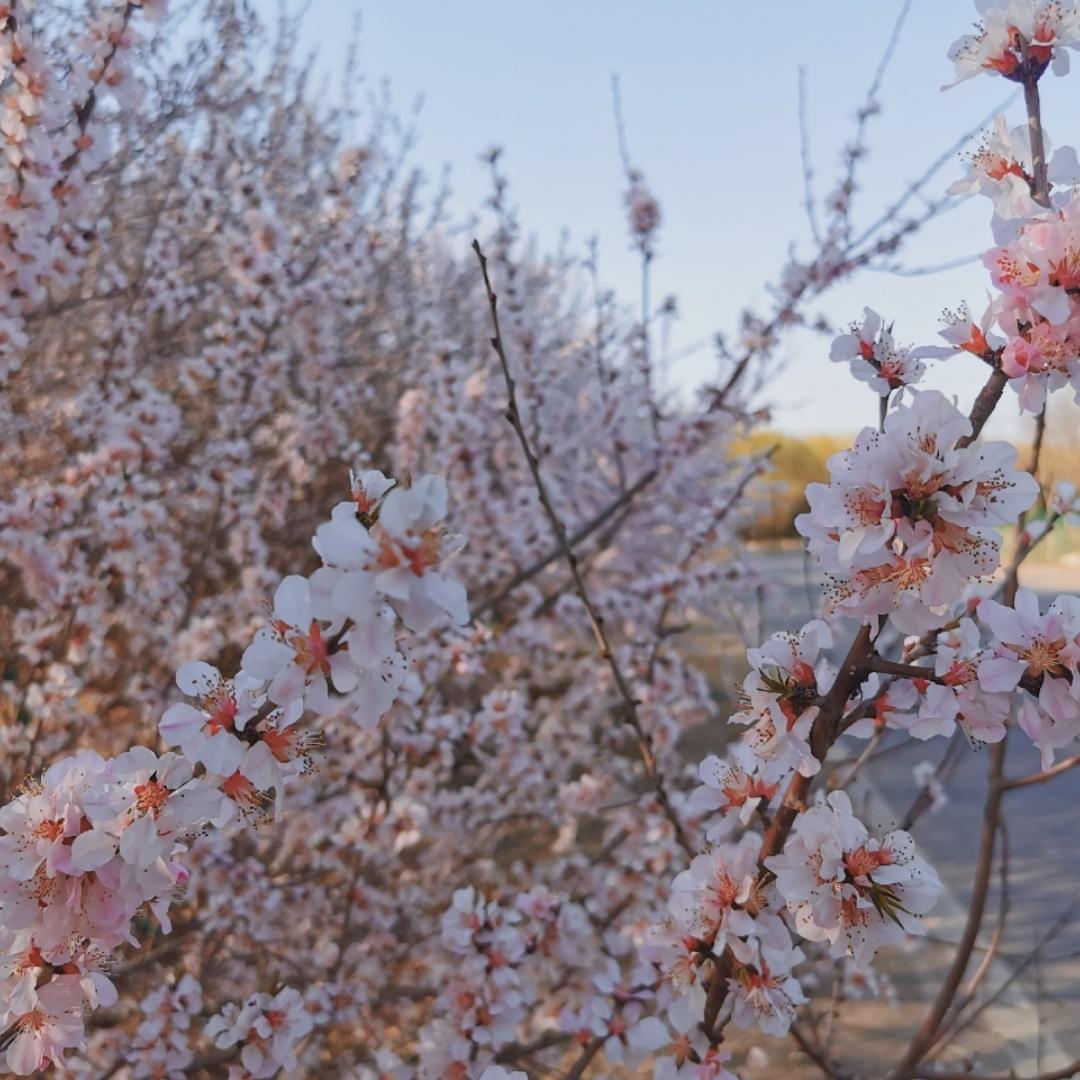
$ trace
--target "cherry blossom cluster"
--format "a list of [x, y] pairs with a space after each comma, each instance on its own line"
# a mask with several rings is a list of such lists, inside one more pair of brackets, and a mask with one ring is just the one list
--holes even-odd
[[[731, 1019], [737, 1026], [775, 1035], [786, 1033], [806, 997], [793, 969], [807, 959], [802, 949], [791, 940], [794, 933], [811, 943], [827, 943], [829, 954], [874, 978], [869, 966], [878, 948], [923, 931], [918, 916], [931, 909], [941, 886], [934, 872], [915, 852], [910, 835], [895, 831], [875, 840], [853, 814], [847, 794], [837, 791], [799, 816], [783, 853], [767, 858], [768, 877], [760, 877], [761, 838], [752, 830], [731, 837], [762, 814], [767, 821], [778, 809], [777, 796], [801, 768], [808, 778], [821, 768], [805, 739], [835, 674], [817, 653], [832, 644], [825, 624], [817, 620], [795, 635], [778, 634], [748, 655], [753, 668], [745, 683], [748, 695], [762, 719], [725, 759], [710, 755], [701, 764], [702, 785], [694, 794], [691, 804], [702, 811], [720, 811], [707, 835], [715, 844], [672, 882], [668, 920], [653, 927], [641, 954], [662, 972], [670, 1025], [683, 1034], [698, 1030], [709, 987], [716, 978], [728, 979]], [[769, 752], [779, 739], [794, 747], [786, 757]], [[871, 679], [863, 692], [868, 701], [874, 700], [876, 685]], [[731, 720], [746, 722], [740, 713]]]
[[201, 983], [189, 973], [185, 973], [172, 984], [164, 984], [153, 989], [140, 1004], [142, 1019], [135, 1032], [134, 1047], [131, 1055], [141, 1069], [152, 1075], [157, 1072], [166, 1076], [181, 1072], [195, 1060], [191, 1044], [192, 1026], [202, 1012], [203, 1000]]
[[[203, 661], [189, 661], [177, 672], [177, 683], [197, 704], [175, 703], [163, 716], [158, 730], [166, 744], [180, 748], [160, 755], [141, 745], [108, 760], [88, 749], [57, 762], [0, 810], [0, 914], [4, 935], [5, 1005], [0, 1020], [10, 1030], [7, 1067], [20, 1076], [62, 1059], [64, 1050], [82, 1042], [81, 1007], [116, 1002], [117, 994], [101, 967], [122, 944], [138, 944], [131, 922], [146, 907], [166, 934], [172, 929], [168, 910], [190, 876], [183, 859], [198, 829], [226, 826], [236, 816], [250, 823], [260, 821], [270, 803], [280, 820], [285, 789], [312, 768], [321, 737], [299, 729], [304, 716], [328, 712], [330, 682], [358, 724], [369, 728], [388, 710], [404, 681], [408, 665], [398, 649], [397, 618], [413, 631], [430, 629], [439, 618], [468, 619], [464, 588], [442, 568], [443, 521], [448, 491], [440, 478], [426, 475], [407, 487], [369, 470], [353, 478], [351, 498], [339, 504], [312, 541], [324, 564], [309, 577], [289, 576], [278, 586], [269, 622], [243, 654], [241, 672], [231, 681]], [[252, 1077], [267, 1077], [296, 1065], [291, 1045], [309, 1031], [312, 1023], [295, 989], [256, 996], [214, 1018], [205, 1030], [220, 1049], [242, 1045], [241, 1060]], [[181, 994], [190, 1001], [196, 988], [182, 985]]]
[[[909, 826], [877, 832], [858, 819], [844, 786], [890, 730], [915, 741], [963, 733], [972, 745], [1002, 744], [1011, 725], [1030, 738], [1045, 772], [1080, 733], [1080, 603], [1064, 595], [1042, 612], [1035, 594], [1017, 586], [1017, 566], [1054, 524], [1075, 514], [1076, 494], [1069, 484], [1044, 494], [1032, 473], [1019, 469], [1014, 447], [978, 438], [1008, 384], [1026, 411], [1042, 413], [1049, 393], [1076, 381], [1075, 297], [1077, 158], [1069, 147], [1050, 154], [1036, 105], [1027, 124], [1010, 130], [1003, 117], [967, 162], [967, 175], [950, 190], [988, 195], [994, 207], [994, 248], [984, 257], [994, 291], [978, 321], [964, 304], [946, 316], [946, 347], [901, 348], [873, 309], [832, 342], [831, 356], [880, 397], [880, 421], [828, 462], [830, 481], [807, 486], [808, 511], [795, 524], [826, 576], [826, 613], [856, 620], [855, 639], [838, 654], [833, 620], [819, 618], [748, 651], [742, 708], [729, 719], [746, 730], [725, 752], [705, 756], [687, 810], [699, 817], [709, 846], [672, 880], [665, 917], [643, 938], [638, 953], [658, 974], [657, 1004], [681, 1042], [658, 1047], [658, 1076], [712, 1076], [705, 1063], [724, 1046], [728, 1022], [770, 1036], [794, 1029], [799, 1008], [822, 986], [822, 964], [835, 963], [833, 1000], [889, 992], [873, 965], [878, 950], [919, 934], [943, 887], [936, 873], [917, 852]], [[1029, 107], [1045, 69], [1066, 70], [1068, 49], [1080, 45], [1080, 10], [1060, 2], [978, 2], [984, 25], [952, 48], [959, 79], [986, 69], [1025, 85]], [[924, 359], [958, 354], [989, 369], [989, 380], [968, 413], [938, 391], [914, 386], [925, 377]], [[846, 773], [832, 765], [829, 754], [840, 740], [874, 740]], [[797, 1042], [828, 1076], [843, 1074], [826, 1047], [796, 1029]], [[927, 807], [941, 803], [945, 791], [933, 765], [915, 770]], [[913, 1076], [928, 1046], [915, 1035], [896, 1075]], [[1002, 573], [1002, 527], [1015, 528], [1013, 564]], [[1042, 495], [1043, 515], [1028, 517]], [[834, 791], [811, 790], [825, 779]]]
[[946, 326], [942, 334], [951, 347], [923, 347], [920, 356], [944, 356], [959, 348], [1001, 366], [1023, 412], [1041, 413], [1049, 394], [1066, 386], [1080, 392], [1080, 340], [1078, 332], [1080, 310], [1076, 306], [1078, 231], [1077, 185], [1080, 181], [1080, 164], [1072, 147], [1062, 147], [1051, 154], [1049, 140], [1043, 137], [1040, 153], [1048, 195], [1034, 199], [1034, 167], [1026, 125], [1009, 129], [1003, 116], [996, 117], [994, 132], [971, 157], [967, 176], [950, 189], [957, 194], [981, 193], [990, 199], [994, 209], [993, 230], [997, 245], [982, 256], [997, 292], [977, 322], [965, 306], [944, 315]]
[[76, 38], [71, 56], [55, 55], [56, 34], [42, 11], [26, 0], [14, 0], [0, 7], [0, 83], [3, 87], [0, 120], [5, 142], [0, 170], [0, 273], [4, 284], [0, 313], [0, 385], [23, 363], [29, 342], [24, 316], [52, 290], [73, 285], [92, 247], [98, 226], [85, 199], [86, 177], [107, 162], [110, 146], [87, 129], [90, 118], [104, 95], [124, 106], [138, 93], [137, 81], [125, 61], [136, 31], [130, 22], [136, 10], [152, 20], [164, 15], [165, 0], [113, 0], [98, 7]]
[[[815, 619], [796, 634], [777, 633], [759, 648], [749, 650], [746, 657], [752, 669], [741, 685], [748, 706], [731, 718], [733, 722], [751, 725], [742, 742], [751, 751], [753, 764], [766, 763], [765, 771], [755, 782], [748, 774], [745, 783], [733, 782], [734, 777], [721, 779], [718, 766], [702, 767], [702, 777], [707, 788], [733, 789], [724, 807], [730, 811], [739, 807], [740, 818], [752, 813], [757, 799], [765, 798], [766, 804], [777, 789], [777, 779], [794, 769], [810, 777], [818, 772], [819, 764], [807, 742], [817, 713], [818, 698], [830, 688], [835, 672], [822, 652], [832, 646], [832, 636], [827, 623]], [[744, 772], [736, 757], [731, 764]], [[740, 802], [740, 792], [746, 792], [746, 802]]]
[[[967, 174], [949, 187], [950, 193], [959, 195], [982, 194], [991, 199], [994, 215], [993, 226], [995, 237], [1002, 240], [1014, 238], [1021, 220], [1036, 217], [1043, 209], [1032, 196], [1033, 167], [1030, 140], [1026, 124], [1009, 127], [1004, 114], [996, 114], [992, 131], [985, 136], [978, 147], [967, 156]], [[1052, 151], [1049, 139], [1044, 135], [1043, 152], [1048, 164], [1048, 181], [1052, 186], [1067, 189], [1080, 180], [1080, 170], [1075, 149], [1067, 146]]]
[[955, 64], [957, 82], [962, 81], [981, 73], [996, 74], [1017, 82], [1030, 78], [1037, 79], [1048, 66], [1059, 76], [1069, 71], [1069, 49], [1080, 47], [1080, 11], [1074, 3], [1059, 0], [975, 0], [982, 22], [976, 34], [962, 36], [950, 47], [949, 56]]
[[204, 1030], [206, 1035], [213, 1038], [215, 1047], [225, 1050], [240, 1046], [240, 1060], [246, 1075], [254, 1080], [275, 1076], [281, 1069], [292, 1070], [298, 1066], [294, 1046], [312, 1029], [313, 1021], [300, 994], [294, 988], [286, 987], [275, 994], [263, 993], [254, 994], [241, 1004], [227, 1003], [220, 1013], [211, 1018]]
[[1052, 602], [1045, 613], [1040, 613], [1039, 600], [1031, 590], [1019, 589], [1013, 606], [1005, 606], [990, 598], [979, 603], [978, 617], [990, 630], [991, 644], [978, 662], [978, 684], [985, 693], [1020, 693], [1017, 723], [1040, 752], [1044, 769], [1054, 761], [1054, 751], [1071, 743], [1080, 733], [1080, 598], [1062, 595]]
[[836, 790], [826, 800], [801, 814], [782, 853], [768, 858], [765, 865], [776, 876], [776, 887], [801, 936], [810, 941], [828, 941], [832, 955], [852, 957], [857, 967], [866, 967], [879, 947], [902, 940], [906, 933], [919, 933], [918, 917], [931, 909], [942, 887], [933, 869], [916, 854], [910, 834], [893, 830], [880, 840], [870, 838], [864, 825], [854, 816], [848, 795]]
[[[531, 870], [530, 892], [559, 913], [559, 932], [528, 915], [526, 985], [497, 1030], [539, 1038], [553, 987], [572, 1011], [600, 995], [588, 973], [602, 955], [631, 956], [631, 935], [655, 899], [678, 846], [660, 804], [632, 802], [640, 779], [583, 611], [567, 586], [504, 419], [483, 310], [474, 306], [475, 266], [456, 259], [436, 199], [427, 220], [387, 108], [361, 139], [316, 105], [283, 92], [299, 75], [265, 62], [272, 47], [247, 15], [206, 3], [188, 25], [179, 11], [165, 29], [193, 46], [178, 66], [135, 34], [122, 42], [146, 92], [124, 105], [107, 94], [87, 118], [87, 135], [135, 166], [89, 177], [82, 194], [99, 230], [73, 281], [26, 301], [34, 360], [14, 373], [0, 400], [8, 440], [0, 451], [0, 576], [12, 619], [1, 620], [4, 796], [15, 806], [46, 766], [93, 746], [102, 773], [69, 793], [57, 858], [75, 846], [97, 869], [44, 869], [4, 890], [4, 921], [35, 883], [75, 896], [113, 890], [77, 924], [112, 936], [85, 956], [62, 942], [26, 970], [61, 979], [54, 965], [116, 979], [109, 1023], [82, 1025], [88, 990], [68, 1019], [84, 1028], [76, 1053], [35, 1037], [30, 1049], [80, 1074], [243, 1067], [250, 1027], [220, 1048], [206, 1026], [229, 1006], [285, 984], [301, 992], [314, 1028], [294, 1046], [301, 1066], [330, 1075], [416, 1075], [422, 1053], [434, 1077], [466, 1040], [468, 1076], [502, 1068], [466, 1009], [440, 990], [463, 966], [458, 952], [421, 945], [465, 878], [512, 911], [522, 887], [506, 845], [518, 825], [541, 832], [546, 859]], [[623, 643], [685, 621], [697, 597], [726, 590], [733, 568], [711, 558], [711, 545], [731, 542], [747, 513], [740, 496], [761, 466], [723, 453], [743, 396], [663, 411], [655, 429], [641, 420], [659, 408], [640, 378], [640, 329], [601, 291], [594, 322], [576, 304], [584, 263], [531, 256], [505, 203], [495, 206], [491, 258], [502, 280], [511, 342], [525, 369], [518, 381], [530, 425], [551, 435], [544, 462], [591, 569], [598, 603]], [[679, 776], [678, 735], [715, 712], [707, 682], [667, 637], [623, 646], [664, 775]], [[333, 502], [342, 474], [356, 463], [351, 495], [309, 541], [310, 506]], [[658, 570], [653, 552], [677, 522], [682, 546], [674, 566]], [[34, 956], [36, 924], [17, 930], [5, 954]], [[479, 1000], [511, 1001], [488, 988], [487, 970], [469, 971]], [[157, 727], [158, 766], [131, 760]], [[574, 929], [588, 898], [590, 927], [609, 920], [607, 935]], [[446, 490], [423, 474], [444, 474], [456, 496], [446, 531]], [[624, 1007], [607, 994], [615, 1042]], [[29, 1010], [23, 1028], [35, 1029], [45, 1010]], [[403, 923], [403, 904], [427, 915]]]
[[933, 668], [927, 667], [925, 676], [916, 673], [910, 678], [893, 678], [881, 687], [874, 699], [874, 719], [880, 726], [905, 730], [918, 740], [951, 735], [958, 727], [973, 746], [1000, 742], [1005, 736], [1010, 703], [1007, 695], [987, 691], [978, 677], [979, 665], [984, 653], [979, 625], [969, 616], [960, 616], [951, 626], [936, 634]]
[[853, 324], [848, 333], [838, 336], [832, 344], [829, 358], [835, 362], [848, 362], [853, 377], [865, 383], [887, 399], [892, 392], [920, 381], [925, 371], [923, 363], [911, 349], [899, 346], [895, 343], [891, 327], [885, 327], [880, 315], [867, 307], [861, 324]]
[[904, 633], [921, 633], [943, 623], [948, 606], [960, 599], [968, 582], [990, 577], [1000, 564], [1000, 539], [995, 527], [1015, 521], [1034, 501], [1039, 490], [1033, 476], [1015, 470], [1016, 450], [1005, 443], [970, 444], [971, 422], [937, 390], [922, 390], [888, 414], [882, 431], [864, 428], [851, 448], [830, 458], [831, 484], [810, 484], [807, 490], [810, 512], [796, 519], [796, 529], [809, 540], [808, 548], [830, 574], [830, 609], [861, 618], [888, 615]]

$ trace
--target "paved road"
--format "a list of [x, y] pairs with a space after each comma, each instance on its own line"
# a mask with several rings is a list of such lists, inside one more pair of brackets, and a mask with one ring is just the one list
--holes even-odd
[[[943, 1058], [953, 1064], [977, 1052], [983, 1068], [1017, 1069], [1020, 1076], [1080, 1058], [1080, 913], [1080, 847], [1076, 825], [1080, 796], [1080, 769], [1047, 783], [1009, 793], [1006, 805], [1009, 873], [1008, 910], [997, 960], [983, 986], [993, 988], [1012, 980], [998, 1007], [989, 1008]], [[746, 670], [740, 641], [758, 642], [763, 634], [797, 627], [819, 612], [821, 582], [798, 550], [758, 553], [764, 588], [743, 598], [740, 608], [704, 610], [702, 614], [718, 629], [690, 646], [708, 660], [711, 676], [721, 685], [737, 680]], [[913, 831], [921, 849], [940, 874], [949, 892], [929, 926], [931, 935], [948, 943], [959, 936], [971, 889], [986, 785], [987, 753], [964, 744], [946, 781], [947, 804], [920, 819]], [[894, 952], [885, 962], [896, 983], [899, 1005], [886, 1014], [879, 1005], [856, 1010], [851, 1021], [863, 1055], [869, 1047], [884, 1071], [900, 1043], [921, 1017], [952, 953], [945, 945], [930, 942]], [[893, 732], [880, 755], [863, 771], [870, 791], [868, 815], [884, 827], [898, 823], [910, 805], [915, 787], [911, 770], [922, 761], [938, 762], [948, 745], [943, 738], [920, 744]], [[1042, 566], [1026, 581], [1048, 601], [1059, 592], [1080, 591], [1077, 573]], [[1007, 773], [1021, 776], [1039, 768], [1039, 757], [1023, 734], [1013, 731], [1007, 743]], [[774, 1066], [753, 1075], [792, 1079], [800, 1073], [784, 1060], [787, 1050], [773, 1047]], [[986, 941], [997, 923], [1000, 894], [997, 878], [984, 924]], [[852, 740], [848, 752], [857, 754], [861, 745]], [[845, 632], [838, 635], [841, 647], [851, 636]]]

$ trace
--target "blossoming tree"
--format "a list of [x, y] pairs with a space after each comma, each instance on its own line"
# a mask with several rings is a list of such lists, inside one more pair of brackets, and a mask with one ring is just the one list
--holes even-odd
[[[1010, 447], [977, 439], [1009, 387], [1031, 413], [1080, 372], [1075, 154], [1046, 151], [1038, 83], [1080, 40], [1080, 11], [1057, 2], [980, 3], [984, 28], [953, 48], [959, 78], [989, 70], [1024, 86], [1029, 124], [1012, 133], [1000, 121], [956, 188], [993, 199], [992, 304], [976, 323], [962, 306], [942, 332], [948, 347], [904, 348], [871, 310], [830, 351], [878, 396], [880, 420], [830, 463], [830, 483], [811, 486], [799, 530], [828, 575], [829, 612], [859, 627], [837, 655], [837, 626], [819, 619], [750, 650], [737, 740], [692, 769], [678, 747], [686, 729], [726, 719], [678, 643], [704, 595], [723, 596], [753, 569], [735, 553], [745, 494], [767, 462], [730, 453], [785, 328], [816, 323], [807, 305], [833, 283], [884, 260], [941, 204], [903, 218], [904, 196], [863, 235], [849, 227], [865, 124], [877, 109], [874, 82], [813, 258], [786, 266], [770, 314], [744, 313], [738, 345], [719, 341], [720, 377], [692, 406], [677, 406], [655, 385], [653, 328], [674, 309], [649, 300], [661, 208], [623, 145], [631, 236], [642, 263], [642, 310], [629, 317], [599, 285], [595, 258], [536, 257], [521, 244], [496, 153], [491, 153], [493, 231], [473, 255], [454, 248], [443, 203], [408, 166], [409, 134], [379, 102], [360, 140], [352, 69], [341, 109], [318, 109], [290, 52], [288, 19], [267, 46], [245, 6], [210, 0], [179, 26], [151, 0], [71, 8], [19, 0], [0, 6], [3, 99], [0, 509], [4, 726], [0, 818], [0, 1047], [8, 1072], [143, 1077], [296, 1075], [514, 1080], [541, 1074], [732, 1078], [731, 1028], [786, 1036], [829, 1077], [850, 1074], [799, 1014], [822, 969], [871, 985], [877, 950], [917, 934], [941, 887], [906, 828], [879, 834], [860, 821], [832, 766], [839, 741], [963, 735], [990, 746], [991, 779], [971, 912], [945, 981], [891, 1075], [908, 1080], [924, 1071], [977, 945], [1006, 793], [1071, 768], [1054, 757], [1080, 733], [1080, 606], [1065, 596], [1042, 612], [1015, 572], [1050, 523], [1074, 510], [1069, 492], [1043, 493], [1049, 513], [1026, 523], [1000, 586], [1000, 526], [1020, 521], [1041, 493]], [[929, 360], [956, 353], [988, 378], [969, 416], [922, 381]], [[1043, 771], [1010, 778], [1003, 767], [1010, 727], [1039, 748]]]

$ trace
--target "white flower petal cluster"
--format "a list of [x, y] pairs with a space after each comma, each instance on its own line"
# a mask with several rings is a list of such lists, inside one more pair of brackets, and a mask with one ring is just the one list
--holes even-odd
[[1069, 56], [1065, 50], [1080, 47], [1080, 8], [1067, 0], [974, 0], [982, 23], [976, 33], [963, 36], [953, 43], [948, 55], [955, 65], [957, 83], [981, 73], [999, 75], [1014, 81], [1022, 81], [1030, 72], [1036, 77], [1049, 65], [1058, 76], [1069, 71]]
[[[994, 127], [975, 151], [968, 155], [968, 173], [949, 187], [949, 194], [981, 194], [991, 199], [993, 205], [995, 236], [1001, 243], [1015, 235], [1018, 221], [1040, 214], [1043, 208], [1034, 198], [1030, 142], [1027, 125], [1018, 125], [1010, 129], [1003, 113], [994, 117]], [[1044, 132], [1044, 151], [1048, 159], [1048, 179], [1051, 185], [1068, 188], [1080, 180], [1080, 163], [1073, 148], [1067, 146], [1054, 151]]]
[[829, 575], [829, 609], [866, 620], [879, 615], [890, 616], [900, 631], [918, 634], [942, 624], [947, 607], [960, 598], [968, 582], [992, 576], [1000, 562], [1000, 538], [994, 527], [1015, 520], [1034, 500], [1039, 489], [1031, 475], [1015, 471], [1016, 450], [1005, 443], [961, 445], [972, 429], [967, 418], [938, 391], [923, 391], [888, 414], [883, 433], [864, 428], [851, 449], [829, 459], [831, 484], [812, 484], [806, 489], [811, 511], [796, 518], [796, 527]]
[[143, 1077], [185, 1075], [184, 1070], [195, 1060], [191, 1046], [193, 1021], [201, 1015], [203, 1007], [202, 984], [189, 972], [185, 972], [173, 985], [157, 985], [141, 1002], [142, 1019], [135, 1033], [134, 1045], [129, 1055], [139, 1080]]
[[756, 917], [754, 931], [738, 948], [731, 950], [735, 961], [728, 987], [733, 996], [733, 1021], [740, 1029], [758, 1028], [763, 1034], [786, 1035], [795, 1019], [796, 1008], [807, 1000], [799, 981], [791, 972], [805, 958], [802, 950], [793, 944], [789, 930], [783, 920], [777, 915], [764, 913]]
[[833, 791], [827, 798], [800, 815], [782, 853], [766, 859], [765, 866], [776, 875], [775, 887], [794, 918], [797, 932], [808, 941], [828, 941], [832, 956], [850, 956], [859, 967], [868, 965], [879, 947], [922, 932], [918, 917], [931, 909], [942, 887], [935, 871], [916, 853], [909, 833], [893, 830], [879, 841], [870, 837], [864, 825], [854, 816], [849, 798], [844, 791]]
[[8, 1069], [16, 1076], [30, 1075], [50, 1065], [62, 1063], [64, 1051], [81, 1044], [84, 1033], [83, 1016], [84, 994], [78, 977], [73, 975], [59, 976], [39, 987], [35, 976], [31, 971], [8, 987], [4, 1006], [0, 1011], [0, 1021], [12, 1029], [11, 1043], [7, 1045], [5, 1058]]
[[810, 731], [819, 710], [818, 702], [831, 686], [835, 671], [821, 653], [832, 645], [831, 633], [825, 621], [812, 620], [796, 634], [776, 633], [759, 648], [748, 650], [747, 657], [752, 669], [742, 684], [748, 707], [731, 717], [732, 722], [751, 725], [743, 740], [763, 769], [761, 780], [768, 787], [787, 771], [794, 770], [808, 777], [816, 774], [820, 767], [809, 746]]
[[886, 726], [905, 730], [918, 740], [951, 735], [958, 725], [972, 746], [1000, 742], [1005, 736], [1010, 704], [1008, 695], [989, 692], [979, 683], [978, 670], [985, 653], [979, 626], [972, 618], [965, 616], [936, 635], [933, 666], [926, 668], [926, 677], [900, 678], [891, 680], [877, 699], [876, 717]]
[[[396, 605], [427, 631], [452, 608], [457, 619], [467, 618], [464, 590], [441, 569], [438, 525], [446, 511], [446, 485], [432, 476], [401, 492], [366, 473], [346, 506], [366, 544], [369, 526], [380, 538], [372, 550], [392, 547], [394, 569], [407, 560], [407, 588], [399, 575], [327, 566], [310, 578], [288, 576], [277, 590], [271, 623], [244, 655], [244, 670], [233, 680], [201, 660], [183, 664], [176, 683], [195, 703], [175, 703], [163, 714], [158, 731], [172, 749], [160, 754], [138, 745], [108, 760], [87, 749], [59, 761], [0, 809], [0, 988], [10, 1003], [0, 1014], [17, 1033], [7, 1050], [8, 1068], [20, 1074], [60, 1060], [64, 1049], [82, 1042], [82, 1006], [115, 1001], [115, 991], [99, 967], [122, 944], [138, 944], [132, 921], [148, 910], [168, 933], [170, 904], [189, 876], [183, 861], [197, 832], [237, 818], [257, 823], [271, 800], [280, 819], [285, 786], [312, 768], [322, 737], [299, 723], [307, 711], [324, 713], [330, 708], [329, 687], [357, 698], [354, 709], [361, 724], [372, 725], [387, 711], [404, 682], [405, 662], [397, 648]], [[249, 1076], [267, 1077], [296, 1064], [292, 1046], [312, 1028], [309, 1013], [295, 989], [274, 996], [254, 995], [242, 1006], [230, 1006], [207, 1027], [222, 1048], [243, 1043], [241, 1057]], [[174, 1071], [189, 1054], [183, 1013], [197, 997], [197, 986], [182, 980], [174, 995], [162, 993], [156, 1020], [139, 1028], [147, 1054]], [[361, 574], [374, 582], [365, 604], [356, 603]], [[389, 505], [393, 532], [373, 522]], [[339, 507], [335, 531], [353, 535]], [[382, 493], [364, 504], [357, 493]]]
[[205, 1034], [213, 1039], [216, 1047], [224, 1050], [240, 1045], [240, 1059], [248, 1075], [256, 1080], [275, 1076], [281, 1069], [291, 1070], [297, 1067], [296, 1044], [312, 1030], [313, 1024], [300, 993], [295, 988], [285, 987], [275, 994], [261, 993], [251, 995], [243, 1004], [228, 1003], [206, 1023]]
[[1028, 589], [1019, 589], [1012, 608], [988, 598], [980, 603], [977, 617], [991, 631], [991, 645], [978, 664], [978, 683], [986, 693], [1005, 695], [1020, 694], [1018, 724], [1040, 752], [1044, 769], [1054, 761], [1054, 752], [1071, 743], [1080, 733], [1080, 597], [1060, 596], [1041, 614], [1037, 595]]
[[883, 398], [897, 391], [920, 382], [926, 369], [918, 357], [910, 348], [898, 346], [894, 340], [891, 326], [885, 327], [881, 316], [869, 308], [865, 308], [863, 322], [852, 324], [848, 332], [835, 338], [830, 349], [830, 359], [834, 362], [848, 363], [853, 376], [861, 382], [865, 382]]

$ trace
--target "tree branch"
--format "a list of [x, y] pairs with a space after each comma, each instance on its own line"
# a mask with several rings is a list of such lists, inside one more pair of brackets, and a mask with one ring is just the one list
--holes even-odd
[[1002, 778], [1005, 756], [1005, 740], [991, 746], [988, 773], [988, 788], [984, 809], [979, 851], [970, 903], [964, 929], [951, 964], [936, 998], [897, 1066], [889, 1075], [891, 1080], [910, 1080], [932, 1044], [941, 1024], [955, 997], [965, 974], [982, 923], [990, 882], [995, 842], [1000, 822], [1000, 809], [1003, 792]]
[[635, 734], [638, 750], [662, 811], [672, 826], [676, 840], [688, 857], [693, 858], [695, 851], [672, 805], [657, 764], [651, 736], [644, 728], [638, 710], [638, 703], [614, 653], [601, 616], [594, 606], [578, 564], [578, 560], [552, 501], [541, 472], [540, 465], [523, 426], [518, 407], [515, 385], [507, 357], [499, 323], [496, 295], [491, 284], [486, 259], [478, 241], [474, 240], [473, 247], [479, 261], [488, 301], [493, 333], [491, 343], [500, 363], [508, 395], [507, 418], [514, 430], [526, 459], [540, 501], [560, 550], [567, 563], [601, 655], [607, 664], [624, 707], [624, 718]]
[[[605, 524], [652, 484], [658, 476], [658, 470], [654, 468], [649, 470], [632, 485], [571, 535], [568, 541], [571, 547], [576, 547]], [[557, 545], [541, 558], [519, 571], [491, 596], [481, 602], [472, 613], [474, 619], [479, 618], [515, 589], [541, 572], [564, 553], [562, 547]]]

